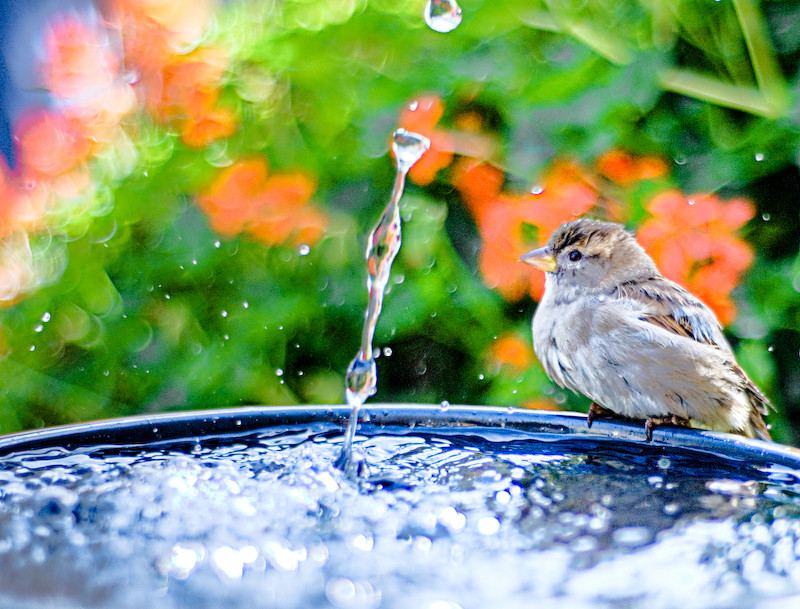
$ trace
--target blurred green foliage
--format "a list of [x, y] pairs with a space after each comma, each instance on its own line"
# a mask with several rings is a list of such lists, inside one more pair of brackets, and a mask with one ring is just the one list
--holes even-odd
[[[90, 160], [94, 186], [88, 200], [63, 201], [29, 240], [40, 285], [0, 313], [5, 354], [0, 363], [0, 432], [105, 417], [180, 409], [249, 404], [341, 403], [345, 368], [358, 348], [366, 298], [363, 252], [366, 237], [388, 199], [394, 174], [387, 143], [405, 105], [423, 92], [445, 99], [445, 126], [463, 109], [479, 108], [497, 151], [491, 160], [504, 169], [509, 190], [527, 190], [555, 157], [570, 157], [589, 164], [612, 147], [668, 159], [672, 183], [684, 191], [750, 197], [759, 211], [743, 233], [756, 250], [756, 263], [736, 295], [739, 315], [729, 331], [742, 363], [779, 407], [771, 418], [777, 439], [795, 443], [800, 433], [800, 246], [797, 101], [800, 48], [800, 3], [681, 1], [464, 0], [464, 23], [449, 35], [436, 34], [424, 25], [421, 2], [334, 0], [236, 1], [218, 6], [206, 44], [224, 49], [228, 57], [219, 103], [237, 115], [236, 132], [200, 148], [187, 146], [176, 129], [141, 110], [124, 119], [124, 135]], [[585, 408], [585, 400], [556, 390], [535, 363], [526, 370], [492, 364], [489, 354], [498, 338], [509, 333], [527, 338], [535, 303], [529, 298], [510, 304], [481, 281], [476, 260], [480, 239], [445, 169], [431, 185], [410, 185], [402, 202], [405, 234], [374, 342], [381, 348], [377, 401], [451, 402], [523, 405], [544, 397], [564, 407]], [[328, 213], [328, 227], [307, 254], [294, 243], [267, 245], [249, 235], [221, 236], [214, 231], [195, 202], [221, 170], [239, 159], [264, 154], [272, 172], [303, 170], [319, 181], [312, 201]], [[646, 184], [628, 200], [632, 227], [641, 221], [650, 192]]]

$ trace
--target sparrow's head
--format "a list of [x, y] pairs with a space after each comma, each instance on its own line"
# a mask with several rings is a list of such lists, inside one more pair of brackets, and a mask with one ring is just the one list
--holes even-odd
[[546, 246], [526, 254], [520, 260], [547, 272], [563, 287], [579, 287], [607, 289], [626, 281], [652, 276], [658, 272], [652, 260], [630, 234], [620, 224], [581, 218], [561, 225], [554, 233]]

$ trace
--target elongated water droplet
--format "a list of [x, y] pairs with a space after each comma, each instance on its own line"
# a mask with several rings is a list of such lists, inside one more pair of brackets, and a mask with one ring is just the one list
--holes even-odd
[[346, 375], [346, 398], [348, 405], [358, 409], [366, 400], [376, 392], [377, 386], [377, 371], [375, 359], [366, 355], [362, 350], [358, 354], [351, 363]]
[[446, 33], [450, 32], [460, 25], [462, 18], [462, 10], [455, 0], [428, 0], [424, 12], [424, 17], [427, 24], [431, 29], [440, 33]]
[[377, 224], [369, 236], [366, 250], [368, 303], [359, 351], [350, 364], [345, 379], [345, 399], [352, 409], [341, 452], [335, 464], [353, 477], [358, 470], [352, 447], [358, 422], [359, 410], [365, 401], [377, 391], [377, 369], [372, 346], [375, 329], [382, 307], [385, 291], [390, 278], [391, 265], [401, 246], [401, 219], [399, 209], [399, 202], [403, 192], [406, 175], [411, 168], [429, 148], [430, 142], [426, 137], [399, 128], [393, 135], [393, 149], [397, 171], [396, 179], [389, 202]]

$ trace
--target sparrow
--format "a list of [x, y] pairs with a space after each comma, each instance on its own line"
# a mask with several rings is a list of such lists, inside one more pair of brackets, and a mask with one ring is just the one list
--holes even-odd
[[661, 275], [654, 262], [624, 227], [616, 223], [580, 218], [563, 224], [555, 231], [546, 246], [527, 253], [520, 260], [546, 272], [545, 291], [532, 319], [533, 348], [550, 380], [592, 400], [587, 422], [590, 428], [595, 416], [616, 414], [635, 419], [645, 419], [646, 439], [651, 440], [653, 426], [664, 424], [688, 426], [693, 422], [712, 429], [771, 440], [763, 417], [772, 405], [739, 365], [714, 313], [689, 291]]

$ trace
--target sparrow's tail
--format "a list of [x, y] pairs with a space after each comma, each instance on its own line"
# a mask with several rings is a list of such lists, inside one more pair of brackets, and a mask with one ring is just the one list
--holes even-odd
[[765, 422], [759, 409], [755, 406], [753, 406], [750, 411], [749, 420], [750, 425], [751, 437], [757, 437], [768, 442], [772, 440]]

